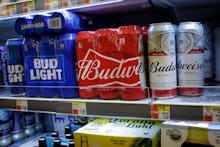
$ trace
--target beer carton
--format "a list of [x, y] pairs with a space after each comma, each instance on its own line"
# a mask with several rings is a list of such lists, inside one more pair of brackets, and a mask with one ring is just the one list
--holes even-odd
[[220, 124], [215, 123], [195, 122], [172, 121], [167, 121], [162, 124], [161, 129], [161, 147], [193, 147], [197, 146], [202, 147], [219, 147], [220, 145], [220, 138], [219, 140], [220, 132]]
[[93, 121], [74, 132], [75, 147], [93, 146], [106, 147], [138, 147], [142, 146], [153, 147], [159, 147], [160, 135], [160, 122], [144, 120], [121, 119], [117, 118], [111, 119], [112, 118], [98, 118]]

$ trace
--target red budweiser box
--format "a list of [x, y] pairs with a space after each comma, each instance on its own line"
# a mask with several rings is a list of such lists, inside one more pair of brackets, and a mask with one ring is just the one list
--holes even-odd
[[86, 99], [99, 97], [102, 99], [116, 99], [120, 98], [124, 100], [137, 100], [144, 99], [148, 96], [146, 82], [146, 74], [144, 54], [143, 39], [143, 31], [142, 27], [135, 25], [128, 26], [122, 26], [118, 28], [111, 28], [101, 29], [94, 31], [84, 31], [77, 34], [76, 44], [77, 64], [78, 69], [79, 91], [81, 97]]

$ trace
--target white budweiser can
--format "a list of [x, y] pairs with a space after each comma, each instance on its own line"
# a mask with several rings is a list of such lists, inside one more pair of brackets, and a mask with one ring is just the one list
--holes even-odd
[[213, 67], [212, 63], [213, 59], [212, 57], [213, 51], [212, 36], [212, 32], [209, 26], [205, 25], [203, 25], [203, 28], [204, 32], [203, 30], [204, 44], [204, 71], [205, 81], [205, 85], [208, 85], [212, 83], [213, 79]]
[[181, 22], [177, 30], [177, 56], [178, 80], [178, 86], [181, 86], [178, 90], [180, 95], [189, 96], [197, 96], [202, 94], [203, 90], [202, 86], [204, 85], [204, 55], [203, 28], [201, 24], [197, 22]]
[[157, 98], [170, 98], [175, 96], [176, 94], [177, 80], [176, 67], [175, 34], [175, 30], [172, 24], [168, 22], [164, 23], [158, 23], [150, 24], [150, 26], [148, 32], [148, 48], [149, 64], [149, 68], [150, 88], [152, 97]]

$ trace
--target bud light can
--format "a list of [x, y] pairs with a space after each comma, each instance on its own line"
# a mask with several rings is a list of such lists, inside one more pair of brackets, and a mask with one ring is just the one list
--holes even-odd
[[24, 120], [23, 113], [21, 112], [14, 111], [12, 114], [12, 119], [13, 117], [12, 121], [13, 125], [12, 126], [12, 133], [11, 131], [12, 137], [12, 141], [14, 142], [21, 141], [25, 137], [23, 125]]
[[35, 116], [33, 112], [25, 112], [24, 115], [24, 123], [25, 137], [29, 137], [34, 135], [35, 133]]
[[34, 17], [30, 16], [25, 16], [27, 17], [20, 17], [16, 19], [15, 24], [15, 30], [17, 34], [24, 36], [28, 36], [33, 35], [33, 30], [31, 26], [32, 18]]
[[48, 27], [48, 21], [50, 17], [50, 15], [48, 14], [44, 14], [46, 15], [36, 15], [34, 16], [32, 21], [31, 26], [33, 30], [33, 33], [36, 34], [40, 35], [49, 33], [50, 31], [50, 29]]
[[[59, 40], [57, 41], [56, 48], [56, 55], [55, 55], [61, 66], [61, 71], [63, 74], [63, 79], [65, 79], [63, 83], [61, 79], [61, 81], [58, 81], [58, 83], [60, 87], [60, 96], [64, 98], [70, 98], [77, 97], [78, 95], [78, 83], [76, 77], [76, 71], [75, 66], [76, 58], [75, 53], [76, 55], [75, 46], [76, 34], [74, 33], [65, 33], [67, 34], [59, 35]], [[58, 68], [60, 67], [57, 67], [58, 71], [59, 70]]]
[[175, 96], [176, 94], [177, 81], [176, 66], [176, 59], [175, 38], [175, 30], [172, 24], [168, 22], [163, 22], [165, 23], [158, 23], [150, 24], [150, 26], [148, 32], [148, 44], [149, 76], [150, 85], [151, 93], [152, 97], [157, 98], [171, 98]]
[[7, 55], [8, 65], [7, 69], [8, 73], [7, 79], [8, 77], [8, 82], [9, 86], [11, 86], [10, 90], [12, 96], [19, 96], [24, 95], [24, 87], [20, 87], [20, 86], [24, 86], [24, 64], [22, 50], [24, 42], [24, 39], [22, 38], [17, 38], [13, 39], [8, 39], [6, 44], [7, 48]]
[[5, 46], [1, 46], [0, 48], [1, 56], [0, 55], [1, 59], [2, 73], [3, 71], [2, 75], [3, 73], [3, 82], [5, 86], [8, 85], [7, 78], [7, 56], [6, 47]]
[[7, 145], [11, 144], [12, 141], [11, 136], [11, 112], [9, 111], [4, 110], [0, 110], [0, 117], [1, 115], [0, 120], [0, 145], [1, 147], [4, 146], [9, 146]]
[[[26, 37], [25, 40], [23, 50], [24, 61], [25, 75], [25, 85], [26, 83], [25, 92], [26, 96], [31, 97], [41, 96], [41, 84], [39, 78], [37, 78], [36, 73], [34, 69], [36, 66], [35, 62], [34, 61], [40, 58], [39, 48], [41, 39], [41, 37]], [[38, 87], [33, 87], [33, 86], [37, 86]]]
[[202, 85], [203, 87], [204, 83], [204, 55], [203, 34], [203, 28], [201, 24], [197, 22], [181, 22], [177, 30], [177, 52], [178, 52], [177, 56], [178, 64], [177, 62], [178, 74], [178, 86], [181, 86], [178, 90], [180, 95], [189, 96], [197, 96], [202, 95], [203, 91]]
[[43, 125], [44, 121], [43, 118], [43, 114], [41, 113], [35, 113], [35, 125], [36, 133], [42, 133], [43, 131]]

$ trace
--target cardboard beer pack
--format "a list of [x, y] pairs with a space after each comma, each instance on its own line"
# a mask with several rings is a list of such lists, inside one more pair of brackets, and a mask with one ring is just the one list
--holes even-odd
[[219, 147], [220, 145], [220, 138], [219, 140], [220, 132], [220, 124], [218, 123], [198, 122], [194, 122], [174, 121], [167, 121], [162, 124], [161, 129], [161, 147]]
[[92, 146], [107, 147], [141, 147], [139, 146], [148, 147], [159, 147], [160, 143], [159, 144], [160, 138], [160, 127], [161, 123], [160, 122], [144, 120], [136, 120], [128, 119], [112, 118], [114, 119], [108, 118], [97, 118], [91, 122], [74, 132], [74, 135], [75, 147], [82, 147], [86, 146], [90, 147]]

